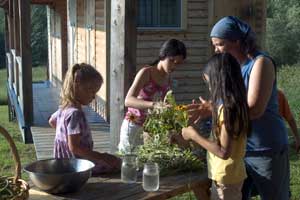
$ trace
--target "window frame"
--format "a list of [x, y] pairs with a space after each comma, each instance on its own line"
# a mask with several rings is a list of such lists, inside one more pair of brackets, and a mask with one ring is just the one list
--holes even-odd
[[[156, 26], [150, 27], [146, 27], [138, 26], [137, 24], [137, 30], [140, 31], [183, 31], [187, 29], [187, 0], [180, 0], [181, 11], [180, 22], [180, 26], [176, 27], [154, 27]], [[138, 14], [137, 17], [138, 19]]]

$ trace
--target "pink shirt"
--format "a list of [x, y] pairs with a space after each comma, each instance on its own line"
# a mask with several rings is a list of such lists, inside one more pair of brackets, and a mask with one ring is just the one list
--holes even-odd
[[[152, 78], [150, 74], [150, 79], [148, 83], [141, 89], [139, 93], [138, 98], [142, 99], [146, 101], [151, 101], [155, 100], [155, 101], [159, 100], [163, 100], [167, 92], [170, 88], [170, 82], [169, 82], [166, 84], [161, 86], [156, 83]], [[139, 125], [142, 125], [144, 122], [146, 118], [147, 110], [143, 110], [130, 107], [129, 106], [125, 116], [126, 119], [130, 119], [130, 117], [132, 114], [135, 118], [134, 122]]]

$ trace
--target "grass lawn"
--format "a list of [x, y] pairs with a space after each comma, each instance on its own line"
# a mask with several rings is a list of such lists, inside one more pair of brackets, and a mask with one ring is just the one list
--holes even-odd
[[7, 78], [6, 73], [6, 69], [0, 69], [0, 105], [6, 105], [7, 103], [7, 97], [6, 82]]
[[[1, 69], [0, 72], [0, 125], [4, 127], [11, 135], [14, 140], [18, 150], [21, 160], [22, 166], [35, 160], [35, 152], [33, 144], [23, 144], [22, 139], [18, 125], [16, 122], [9, 122], [8, 119], [7, 95], [6, 86], [6, 69]], [[9, 176], [13, 175], [14, 171], [14, 162], [10, 153], [10, 149], [8, 144], [2, 135], [0, 138], [0, 175], [5, 175]], [[46, 76], [45, 67], [35, 67], [33, 71], [33, 81], [39, 81], [46, 80]], [[23, 178], [27, 179], [27, 174], [23, 173]]]
[[[36, 160], [34, 147], [33, 144], [23, 144], [22, 139], [18, 125], [16, 122], [9, 122], [8, 119], [8, 109], [7, 105], [1, 105], [0, 108], [0, 125], [3, 127], [9, 132], [13, 139], [17, 147], [19, 155], [21, 160], [21, 164], [24, 165], [33, 161]], [[10, 151], [10, 148], [7, 142], [1, 134], [0, 139], [0, 175], [3, 176], [1, 175], [9, 176], [14, 175], [14, 171], [15, 167], [14, 160], [12, 159], [12, 155]], [[27, 179], [27, 174], [23, 173], [22, 176], [25, 179]]]
[[[0, 125], [6, 128], [13, 138], [17, 146], [21, 159], [22, 165], [24, 165], [35, 160], [35, 153], [33, 145], [29, 144], [23, 144], [22, 140], [17, 123], [13, 122], [8, 122], [8, 116], [7, 105], [1, 105], [2, 104], [6, 104], [6, 87], [5, 83], [6, 77], [6, 70], [0, 69]], [[281, 68], [278, 72], [278, 84], [281, 89], [283, 89], [289, 101], [292, 110], [296, 119], [298, 127], [300, 127], [300, 78], [300, 65], [294, 66]], [[299, 153], [297, 156], [292, 146], [290, 152], [291, 184], [291, 191], [293, 196], [292, 200], [296, 200], [300, 199], [300, 160]], [[0, 175], [12, 175], [14, 171], [14, 164], [12, 158], [10, 154], [8, 145], [6, 141], [4, 141], [3, 137], [0, 137]], [[34, 81], [45, 80], [45, 73], [44, 68], [34, 68], [33, 73]], [[195, 199], [192, 194], [186, 192], [186, 194], [173, 198], [173, 200]], [[28, 178], [26, 174], [23, 173], [23, 177], [25, 180]], [[290, 137], [291, 144], [293, 142], [293, 138]], [[258, 197], [253, 199], [259, 199]]]
[[[297, 120], [298, 131], [300, 134], [300, 86], [299, 88], [300, 82], [300, 65], [295, 66], [286, 66], [278, 70], [278, 82], [279, 88], [283, 89], [284, 92], [289, 102], [289, 104], [294, 115], [296, 122]], [[296, 154], [292, 144], [291, 146], [290, 151], [290, 161], [291, 179], [290, 184], [292, 195], [293, 200], [300, 200], [300, 154]], [[293, 137], [289, 133], [289, 137], [291, 144], [293, 141]]]
[[[7, 77], [7, 73], [6, 69], [0, 69], [0, 105], [7, 105], [7, 92], [6, 87]], [[32, 71], [33, 82], [37, 82], [41, 81], [46, 80], [47, 76], [46, 75], [46, 68], [43, 66], [37, 66], [39, 67], [34, 67]]]

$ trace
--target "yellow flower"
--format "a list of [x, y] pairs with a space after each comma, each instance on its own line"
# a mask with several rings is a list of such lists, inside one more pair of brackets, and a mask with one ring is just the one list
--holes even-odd
[[183, 111], [187, 110], [187, 106], [183, 105], [179, 105], [175, 107], [175, 110], [183, 110]]

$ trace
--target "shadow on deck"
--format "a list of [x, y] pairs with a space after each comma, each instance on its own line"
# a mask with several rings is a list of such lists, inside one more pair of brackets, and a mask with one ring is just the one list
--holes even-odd
[[[36, 156], [38, 160], [45, 159], [53, 157], [53, 149], [55, 134], [55, 130], [48, 125], [48, 119], [51, 115], [51, 114], [57, 110], [59, 103], [59, 88], [53, 86], [48, 82], [43, 82], [41, 83], [33, 83], [33, 99], [34, 121], [31, 130], [34, 144], [36, 152]], [[85, 105], [84, 110], [91, 129], [94, 142], [94, 150], [102, 152], [109, 152], [110, 148], [109, 124], [97, 113], [90, 107], [86, 106]]]

